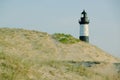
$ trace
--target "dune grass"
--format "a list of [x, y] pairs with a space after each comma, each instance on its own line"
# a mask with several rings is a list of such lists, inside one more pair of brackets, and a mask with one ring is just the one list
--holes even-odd
[[[98, 50], [95, 48], [90, 46], [88, 47], [84, 45], [88, 45], [83, 43], [82, 42], [78, 44], [73, 44], [81, 41], [80, 40], [75, 38], [72, 36], [68, 34], [56, 33], [51, 36], [44, 32], [33, 31], [20, 29], [16, 29], [2, 28], [4, 29], [0, 29], [0, 80], [114, 80], [119, 80], [119, 74], [115, 73], [114, 76], [110, 77], [109, 75], [103, 76], [105, 75], [99, 72], [100, 71], [99, 69], [107, 67], [106, 64], [100, 66], [86, 67], [79, 64], [81, 61], [82, 60], [78, 58], [82, 58], [88, 57], [92, 58], [95, 57], [94, 54], [91, 53], [96, 51], [93, 50]], [[89, 55], [82, 56], [81, 54], [85, 54], [89, 51], [86, 51], [86, 49], [91, 51], [89, 54]], [[72, 46], [70, 45], [65, 45], [68, 44], [72, 44]], [[111, 68], [112, 71], [116, 70]], [[101, 55], [102, 58], [105, 56]], [[58, 43], [54, 43], [57, 41], [58, 41]], [[64, 44], [59, 44], [59, 42]], [[98, 72], [94, 70], [96, 70], [97, 68]], [[74, 62], [70, 62], [73, 61], [74, 59]], [[109, 68], [111, 66], [110, 64]], [[90, 56], [92, 55], [93, 57]], [[68, 56], [67, 58], [65, 57]]]
[[54, 38], [60, 42], [66, 44], [70, 44], [75, 43], [80, 41], [80, 40], [75, 38], [69, 34], [58, 33], [54, 33], [56, 34], [53, 34], [53, 38]]
[[[89, 77], [91, 76], [92, 71], [90, 71], [84, 67], [80, 66], [76, 66], [65, 61], [55, 61], [43, 60], [45, 61], [38, 60], [38, 62], [34, 62], [35, 59], [34, 58], [32, 59], [24, 60], [23, 58], [13, 54], [9, 55], [5, 54], [4, 52], [0, 52], [0, 79], [5, 80], [34, 80], [32, 79], [39, 80], [51, 80], [57, 77], [56, 76], [56, 75], [61, 74], [61, 76], [64, 76], [65, 75], [69, 73], [73, 73], [77, 75]], [[43, 74], [46, 74], [46, 76], [51, 76], [53, 77], [43, 78]], [[64, 77], [61, 77], [61, 79], [60, 80], [63, 78]], [[60, 72], [55, 72], [58, 71]], [[45, 70], [46, 72], [44, 72]], [[66, 78], [65, 80], [67, 80]], [[47, 68], [47, 71], [46, 70]]]

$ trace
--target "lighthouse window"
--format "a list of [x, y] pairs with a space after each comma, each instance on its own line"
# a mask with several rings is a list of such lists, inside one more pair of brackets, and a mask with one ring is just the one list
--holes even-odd
[[81, 17], [84, 17], [83, 13], [82, 15], [81, 13]]
[[81, 17], [84, 17], [83, 13], [82, 15], [81, 13]]

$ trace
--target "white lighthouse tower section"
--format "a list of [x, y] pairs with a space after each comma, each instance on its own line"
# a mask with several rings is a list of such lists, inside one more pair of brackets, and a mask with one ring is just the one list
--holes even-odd
[[89, 36], [89, 33], [88, 24], [81, 24], [80, 27], [80, 36]]

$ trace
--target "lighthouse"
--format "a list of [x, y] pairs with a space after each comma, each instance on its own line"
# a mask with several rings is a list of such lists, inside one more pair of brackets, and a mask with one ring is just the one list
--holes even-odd
[[89, 21], [87, 15], [87, 14], [84, 9], [83, 12], [81, 14], [81, 19], [79, 20], [80, 28], [80, 34], [79, 39], [82, 41], [90, 43], [89, 42], [89, 26], [88, 28]]

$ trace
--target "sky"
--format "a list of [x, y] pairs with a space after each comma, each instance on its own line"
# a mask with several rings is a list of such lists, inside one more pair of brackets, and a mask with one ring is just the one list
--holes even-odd
[[90, 40], [90, 44], [92, 44], [102, 49], [112, 55], [120, 58], [120, 13], [120, 0], [0, 0], [0, 28], [8, 27], [9, 28], [21, 28], [31, 30], [35, 30], [49, 33], [50, 34], [57, 33], [61, 33], [70, 34], [77, 38], [79, 38], [79, 30], [80, 26], [78, 22], [81, 16], [81, 12], [85, 9], [88, 15], [88, 17], [90, 21], [89, 26], [89, 30], [90, 34], [89, 36]]

